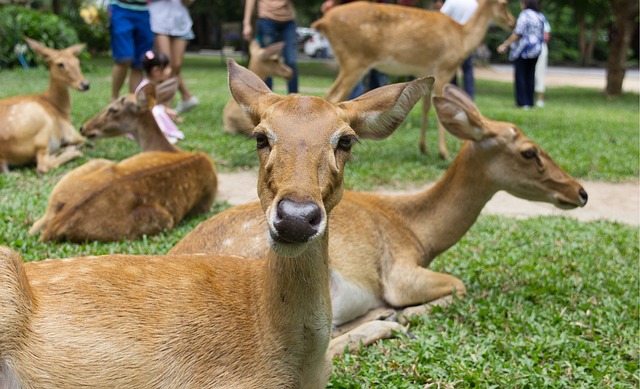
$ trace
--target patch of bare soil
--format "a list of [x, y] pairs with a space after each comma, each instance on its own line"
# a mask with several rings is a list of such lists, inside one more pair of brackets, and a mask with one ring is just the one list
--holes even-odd
[[[640, 182], [618, 183], [614, 184], [604, 182], [580, 181], [590, 197], [586, 207], [567, 211], [559, 209], [550, 204], [523, 200], [504, 192], [497, 193], [485, 207], [482, 213], [501, 215], [518, 218], [527, 218], [541, 215], [545, 216], [554, 215], [571, 217], [583, 221], [604, 220], [620, 222], [636, 226], [640, 225]], [[225, 201], [233, 205], [237, 205], [257, 200], [257, 174], [253, 171], [243, 171], [228, 173], [219, 173], [219, 187], [218, 200]], [[379, 192], [390, 193], [409, 193], [417, 190], [400, 190], [386, 189]]]

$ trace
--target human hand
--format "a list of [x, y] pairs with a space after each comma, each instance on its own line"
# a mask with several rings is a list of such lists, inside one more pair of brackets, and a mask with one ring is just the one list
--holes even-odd
[[243, 25], [243, 30], [242, 35], [243, 33], [243, 38], [247, 41], [251, 42], [253, 39], [254, 38], [253, 33], [253, 28], [251, 24], [250, 23], [248, 24]]
[[507, 45], [503, 43], [497, 47], [497, 52], [501, 54], [505, 53], [507, 50]]

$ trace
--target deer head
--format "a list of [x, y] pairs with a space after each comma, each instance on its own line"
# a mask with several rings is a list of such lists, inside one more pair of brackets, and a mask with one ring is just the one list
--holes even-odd
[[32, 39], [24, 37], [25, 40], [32, 50], [42, 58], [49, 65], [51, 80], [63, 85], [67, 85], [79, 91], [85, 91], [89, 89], [90, 85], [89, 81], [82, 74], [77, 56], [85, 46], [85, 44], [77, 44], [62, 50], [57, 50], [49, 48], [38, 42]]
[[327, 221], [327, 214], [340, 200], [343, 189], [343, 168], [351, 156], [351, 148], [359, 138], [380, 139], [386, 138], [399, 126], [413, 106], [421, 97], [429, 93], [433, 84], [433, 77], [420, 79], [410, 83], [396, 84], [377, 89], [355, 100], [337, 104], [331, 103], [319, 97], [293, 94], [285, 97], [274, 94], [257, 75], [229, 60], [229, 83], [232, 96], [255, 125], [253, 136], [256, 140], [260, 164], [258, 187], [262, 208], [266, 214], [272, 246], [276, 251], [288, 252], [288, 248], [299, 247], [294, 243], [309, 242], [325, 233]]
[[278, 42], [263, 48], [260, 45], [257, 41], [253, 40], [250, 45], [249, 49], [250, 55], [250, 60], [247, 68], [257, 74], [260, 78], [264, 78], [274, 76], [283, 78], [289, 80], [293, 75], [293, 70], [283, 62], [281, 54], [284, 47], [285, 42]]

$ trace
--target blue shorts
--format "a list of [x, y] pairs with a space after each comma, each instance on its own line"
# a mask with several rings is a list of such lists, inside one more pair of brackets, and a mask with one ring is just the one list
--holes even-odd
[[131, 63], [132, 68], [141, 68], [141, 63], [142, 57], [146, 51], [153, 49], [154, 41], [154, 35], [150, 27], [149, 11], [134, 11], [123, 8], [116, 5], [111, 5], [111, 15], [110, 30], [112, 55], [116, 63]]

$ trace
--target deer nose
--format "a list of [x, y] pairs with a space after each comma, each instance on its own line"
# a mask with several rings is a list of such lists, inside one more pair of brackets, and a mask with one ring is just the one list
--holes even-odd
[[85, 80], [80, 83], [80, 90], [84, 91], [89, 90], [90, 86], [90, 83], [87, 81]]
[[579, 190], [579, 195], [582, 206], [586, 205], [586, 204], [588, 200], [588, 195], [586, 191], [581, 187]]
[[284, 243], [305, 243], [320, 231], [320, 227], [323, 217], [320, 207], [314, 202], [298, 202], [286, 199], [282, 199], [278, 204], [275, 219], [273, 224], [278, 236], [271, 236], [275, 240]]

